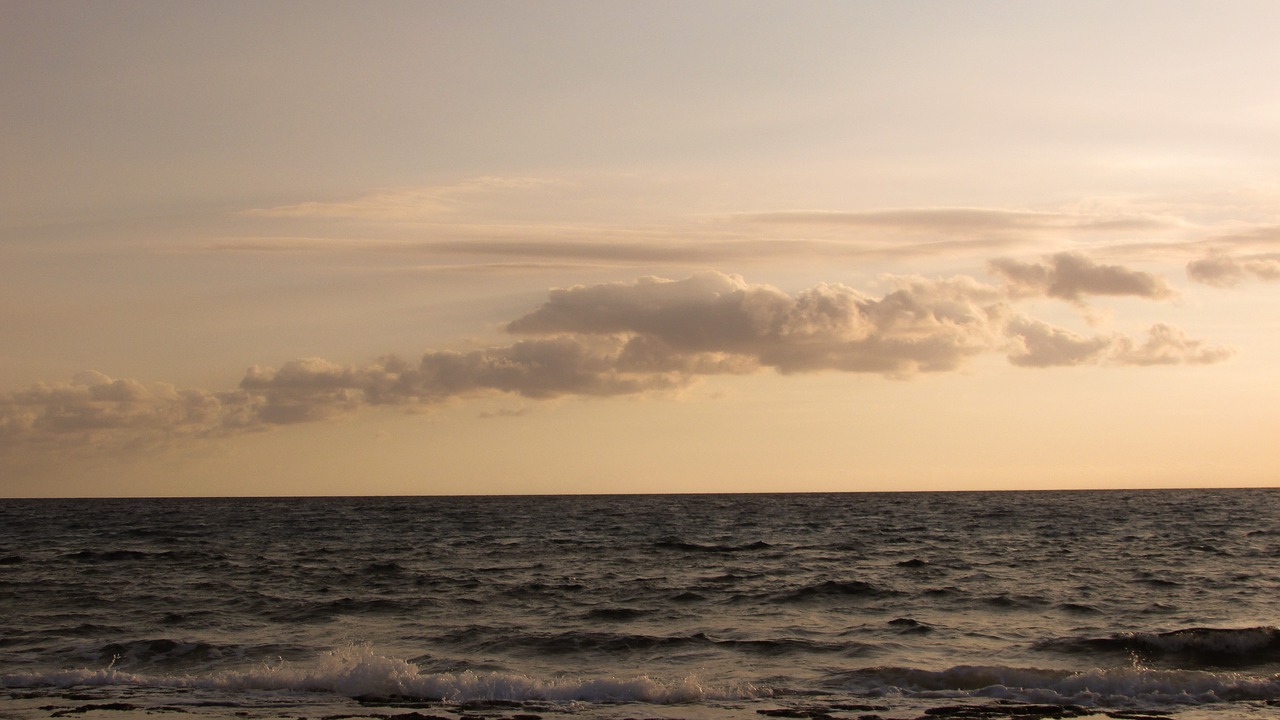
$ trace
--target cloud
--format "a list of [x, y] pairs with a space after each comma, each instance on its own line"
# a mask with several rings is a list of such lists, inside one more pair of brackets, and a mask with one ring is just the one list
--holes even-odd
[[947, 251], [983, 249], [1001, 242], [953, 240], [942, 242], [903, 243], [887, 246], [832, 240], [796, 239], [671, 239], [658, 232], [637, 239], [634, 233], [623, 233], [629, 237], [615, 238], [619, 233], [593, 228], [557, 231], [556, 235], [590, 234], [588, 239], [546, 239], [546, 229], [492, 228], [485, 235], [515, 235], [510, 239], [485, 239], [397, 241], [279, 237], [259, 237], [220, 241], [207, 248], [217, 252], [368, 252], [445, 257], [501, 258], [505, 262], [451, 266], [479, 269], [521, 267], [581, 267], [585, 264], [640, 265], [666, 264], [702, 266], [722, 263], [808, 259], [839, 259], [932, 256]]
[[482, 197], [510, 191], [523, 191], [564, 184], [559, 181], [537, 178], [505, 177], [479, 177], [451, 185], [387, 189], [350, 199], [329, 201], [313, 201], [247, 210], [242, 213], [247, 216], [296, 219], [303, 218], [334, 220], [365, 220], [395, 222], [409, 222], [430, 221], [457, 210], [467, 198]]
[[988, 264], [991, 271], [1005, 279], [1013, 295], [1022, 297], [1045, 296], [1079, 303], [1087, 295], [1131, 296], [1156, 300], [1170, 298], [1175, 294], [1162, 278], [1145, 272], [1133, 270], [1117, 265], [1100, 265], [1080, 253], [1064, 252], [1047, 257], [1043, 263], [1027, 263], [1005, 258], [993, 260]]
[[266, 423], [285, 424], [318, 420], [366, 405], [427, 404], [494, 391], [541, 399], [572, 395], [601, 397], [673, 389], [685, 380], [664, 370], [632, 365], [625, 357], [629, 344], [622, 338], [553, 337], [519, 341], [511, 345], [467, 352], [428, 352], [415, 365], [392, 355], [366, 366], [342, 366], [317, 358], [292, 361], [277, 369], [251, 367], [241, 382], [239, 389], [263, 400], [258, 416]]
[[1188, 364], [1214, 364], [1228, 359], [1235, 353], [1232, 348], [1206, 345], [1203, 341], [1189, 339], [1182, 330], [1162, 323], [1155, 324], [1148, 330], [1146, 340], [1140, 344], [1122, 334], [1101, 335], [1085, 337], [1036, 319], [1020, 315], [1010, 322], [1007, 329], [1010, 340], [1009, 361], [1016, 366], [1040, 368], [1092, 364], [1137, 366]]
[[479, 413], [478, 417], [482, 419], [507, 418], [513, 418], [526, 416], [530, 412], [530, 408], [526, 406], [520, 406], [512, 408], [500, 408], [496, 410], [489, 410]]
[[1114, 345], [1114, 339], [1105, 337], [1085, 338], [1067, 330], [1053, 326], [1046, 322], [1020, 315], [1010, 322], [1007, 331], [1012, 347], [1008, 356], [1009, 361], [1016, 366], [1038, 368], [1077, 365], [1096, 362]]
[[1280, 253], [1273, 253], [1242, 255], [1231, 255], [1218, 253], [1188, 263], [1186, 270], [1189, 278], [1200, 283], [1221, 287], [1236, 286], [1250, 278], [1271, 282], [1280, 281]]
[[[390, 355], [368, 365], [348, 366], [317, 358], [294, 360], [276, 369], [253, 366], [245, 374], [238, 389], [221, 393], [177, 389], [160, 383], [149, 387], [133, 380], [111, 378], [96, 372], [82, 373], [69, 383], [41, 384], [0, 397], [0, 448], [22, 445], [47, 446], [63, 443], [102, 449], [136, 447], [167, 439], [220, 437], [272, 427], [330, 419], [372, 405], [430, 404], [497, 391], [540, 400], [568, 395], [604, 397], [674, 389], [686, 384], [693, 375], [717, 371], [716, 364], [686, 357], [684, 365], [658, 368], [651, 361], [637, 362], [632, 344], [621, 338], [557, 337], [519, 341], [510, 345], [468, 352], [429, 352], [414, 364]], [[747, 369], [739, 362], [733, 370]]]
[[[453, 186], [395, 189], [346, 200], [306, 202], [245, 211], [248, 216], [298, 221], [287, 226], [296, 233], [310, 219], [325, 222], [309, 226], [323, 237], [273, 236], [268, 233], [220, 240], [211, 248], [220, 251], [321, 251], [413, 253], [432, 256], [493, 258], [514, 262], [522, 260], [652, 265], [669, 264], [709, 267], [733, 263], [821, 258], [847, 260], [987, 254], [1030, 242], [1041, 242], [1047, 236], [1146, 233], [1167, 231], [1178, 223], [1151, 215], [1110, 212], [1042, 212], [985, 208], [913, 208], [870, 211], [806, 211], [752, 212], [723, 215], [691, 214], [666, 225], [590, 221], [598, 216], [597, 202], [586, 202], [567, 191], [557, 195], [558, 220], [547, 219], [545, 189], [564, 189], [569, 183], [532, 179], [482, 178]], [[333, 237], [336, 227], [351, 233], [354, 221], [365, 225], [359, 237]], [[487, 212], [472, 212], [481, 202]]]
[[238, 391], [217, 393], [191, 389], [181, 390], [162, 382], [148, 385], [129, 379], [113, 379], [96, 371], [81, 373], [67, 383], [40, 383], [25, 389], [0, 396], [0, 448], [19, 443], [36, 445], [61, 444], [69, 440], [78, 445], [107, 447], [128, 446], [138, 447], [169, 442], [175, 438], [223, 436], [243, 432], [261, 424], [257, 399]]
[[750, 285], [737, 276], [708, 271], [677, 282], [648, 277], [632, 283], [614, 283], [553, 291], [544, 306], [507, 325], [509, 331], [519, 333], [631, 334], [665, 350], [670, 356], [715, 353], [743, 356], [760, 365], [784, 372], [831, 370], [881, 373], [898, 376], [955, 369], [965, 359], [989, 347], [1004, 311], [999, 291], [971, 280], [934, 281], [910, 280], [882, 298], [870, 298], [847, 286], [824, 284], [792, 296], [765, 285]]
[[1235, 349], [1222, 346], [1208, 346], [1202, 341], [1188, 338], [1181, 329], [1160, 323], [1151, 327], [1144, 343], [1136, 346], [1126, 338], [1118, 341], [1112, 356], [1113, 361], [1120, 364], [1138, 366], [1184, 364], [1211, 364], [1225, 361], [1235, 354]]
[[[276, 368], [252, 366], [234, 391], [214, 392], [112, 378], [96, 372], [83, 373], [67, 383], [39, 384], [0, 396], [0, 448], [105, 450], [142, 448], [189, 439], [222, 437], [284, 425], [322, 421], [372, 406], [420, 406], [497, 393], [538, 400], [567, 396], [604, 397], [675, 391], [705, 376], [752, 373], [766, 367], [784, 374], [829, 371], [881, 374], [893, 378], [956, 370], [978, 354], [1003, 352], [1014, 365], [1039, 368], [1088, 364], [1134, 365], [1201, 364], [1225, 361], [1233, 351], [1188, 338], [1181, 330], [1164, 324], [1153, 326], [1142, 343], [1120, 334], [1085, 337], [1012, 311], [1013, 297], [1004, 289], [968, 277], [888, 279], [892, 288], [878, 298], [840, 284], [821, 284], [794, 294], [719, 272], [704, 272], [679, 280], [653, 278], [552, 290], [544, 304], [507, 324], [506, 331], [527, 337], [508, 344], [465, 352], [431, 351], [413, 362], [390, 355], [365, 365], [342, 365], [318, 358], [294, 360]], [[1084, 267], [1086, 276], [1127, 281], [1137, 274], [1057, 255], [1054, 267]], [[1077, 278], [1078, 288], [1097, 288]]]
[[856, 226], [907, 231], [950, 232], [990, 232], [1058, 230], [1089, 231], [1130, 231], [1168, 228], [1170, 221], [1146, 215], [1095, 215], [1053, 212], [1039, 212], [984, 208], [962, 208], [913, 208], [852, 212], [828, 211], [789, 211], [740, 214], [740, 219], [756, 222], [775, 224], [833, 225]]

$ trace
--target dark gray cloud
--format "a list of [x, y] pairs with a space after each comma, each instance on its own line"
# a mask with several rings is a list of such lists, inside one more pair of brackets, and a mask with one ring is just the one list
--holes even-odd
[[1280, 253], [1269, 253], [1238, 255], [1219, 253], [1188, 263], [1186, 270], [1189, 278], [1200, 283], [1221, 287], [1231, 287], [1250, 279], [1272, 282], [1280, 281]]
[[[291, 361], [277, 368], [251, 367], [234, 391], [208, 392], [84, 373], [67, 383], [41, 384], [0, 396], [0, 448], [132, 449], [189, 438], [220, 437], [282, 425], [321, 421], [371, 406], [423, 406], [494, 392], [537, 400], [570, 396], [604, 397], [670, 391], [708, 375], [746, 373], [769, 367], [781, 373], [828, 371], [871, 373], [897, 378], [955, 370], [978, 354], [1004, 352], [1015, 366], [1038, 367], [1090, 364], [1146, 365], [1220, 362], [1232, 351], [1207, 345], [1168, 325], [1154, 325], [1141, 343], [1121, 334], [1085, 337], [1012, 311], [1007, 290], [964, 277], [946, 279], [900, 278], [878, 298], [839, 284], [822, 284], [794, 294], [718, 272], [704, 272], [678, 281], [655, 278], [554, 290], [542, 306], [508, 324], [508, 332], [530, 336], [509, 344], [465, 352], [431, 351], [414, 361], [388, 356], [366, 365], [343, 365], [316, 358]], [[1085, 263], [1086, 275], [1132, 281], [1132, 271], [1115, 272]], [[1077, 258], [1069, 257], [1053, 267], [1070, 266]]]
[[1047, 257], [1044, 262], [1028, 263], [1006, 258], [997, 259], [988, 263], [991, 271], [1005, 279], [1013, 295], [1023, 297], [1044, 296], [1077, 302], [1090, 295], [1131, 296], [1150, 299], [1163, 299], [1171, 297], [1175, 294], [1162, 278], [1152, 274], [1115, 265], [1100, 265], [1080, 253], [1064, 252]]

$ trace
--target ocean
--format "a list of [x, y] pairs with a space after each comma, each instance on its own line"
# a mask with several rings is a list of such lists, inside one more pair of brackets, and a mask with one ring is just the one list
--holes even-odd
[[834, 718], [838, 720], [929, 718], [1162, 717], [1280, 717], [1280, 490], [1215, 490], [741, 495], [0, 500], [0, 717], [380, 718], [469, 720]]

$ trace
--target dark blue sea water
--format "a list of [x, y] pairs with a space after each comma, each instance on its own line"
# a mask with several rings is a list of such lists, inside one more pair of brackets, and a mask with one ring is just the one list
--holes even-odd
[[0, 717], [191, 715], [207, 717], [457, 717], [756, 718], [768, 716], [849, 718], [1116, 716], [1268, 717], [1280, 710], [1280, 490], [625, 496], [57, 500], [0, 500]]

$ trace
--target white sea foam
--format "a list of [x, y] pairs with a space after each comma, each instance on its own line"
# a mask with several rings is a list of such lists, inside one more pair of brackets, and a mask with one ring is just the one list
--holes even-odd
[[[774, 695], [770, 688], [747, 684], [716, 686], [692, 677], [670, 680], [639, 676], [541, 678], [516, 673], [467, 671], [452, 673], [427, 673], [405, 660], [380, 655], [367, 647], [347, 647], [324, 654], [313, 663], [278, 662], [247, 669], [188, 675], [150, 675], [108, 668], [16, 673], [0, 676], [0, 688], [111, 686], [205, 689], [233, 694], [248, 691], [287, 691], [327, 693], [350, 697], [407, 697], [448, 701], [640, 702], [662, 704], [751, 699]], [[922, 698], [988, 697], [1023, 702], [1122, 707], [1198, 705], [1247, 700], [1280, 699], [1280, 677], [1202, 671], [1131, 668], [1073, 671], [995, 666], [960, 666], [941, 671], [895, 668], [864, 669], [842, 674], [844, 688], [861, 694]]]
[[211, 689], [232, 692], [253, 690], [274, 691], [285, 690], [330, 693], [347, 696], [408, 697], [463, 702], [467, 701], [638, 702], [664, 704], [752, 698], [769, 694], [767, 690], [751, 685], [711, 686], [692, 676], [672, 681], [646, 677], [590, 677], [544, 679], [516, 673], [489, 672], [425, 673], [405, 660], [380, 655], [365, 647], [349, 647], [323, 654], [314, 664], [280, 662], [246, 670], [221, 671], [206, 675], [148, 675], [112, 669], [17, 673], [0, 676], [0, 687], [12, 688], [98, 686], [121, 686]]

